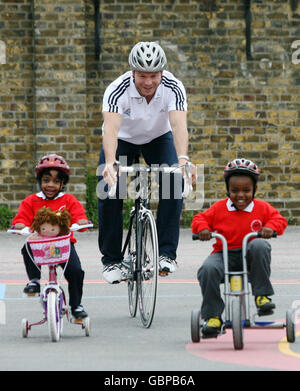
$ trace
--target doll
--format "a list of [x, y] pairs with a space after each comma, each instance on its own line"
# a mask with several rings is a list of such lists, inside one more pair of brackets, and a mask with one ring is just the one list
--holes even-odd
[[30, 228], [35, 233], [29, 237], [32, 239], [39, 239], [47, 237], [54, 237], [67, 235], [70, 230], [71, 215], [65, 208], [61, 211], [53, 211], [51, 208], [44, 207], [39, 209]]

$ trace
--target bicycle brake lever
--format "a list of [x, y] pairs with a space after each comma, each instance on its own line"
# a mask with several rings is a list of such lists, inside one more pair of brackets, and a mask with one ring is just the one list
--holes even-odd
[[29, 235], [33, 232], [31, 232], [29, 227], [24, 227], [24, 228], [19, 230], [17, 229], [9, 229], [8, 228], [7, 233], [17, 234], [25, 236]]
[[72, 232], [87, 228], [92, 228], [93, 226], [93, 224], [92, 223], [81, 225], [80, 225], [76, 223], [75, 223], [70, 227], [70, 231], [74, 231]]

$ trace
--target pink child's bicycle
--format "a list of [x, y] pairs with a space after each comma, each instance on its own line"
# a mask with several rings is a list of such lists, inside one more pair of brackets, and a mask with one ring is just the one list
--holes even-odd
[[[76, 319], [71, 317], [66, 303], [66, 299], [64, 291], [57, 279], [57, 274], [56, 267], [61, 263], [65, 263], [65, 269], [69, 260], [70, 250], [70, 240], [71, 232], [67, 235], [63, 236], [39, 239], [32, 239], [28, 238], [26, 241], [26, 248], [32, 260], [39, 269], [43, 266], [48, 266], [49, 272], [49, 277], [44, 287], [40, 296], [40, 300], [43, 310], [43, 318], [39, 321], [31, 324], [26, 318], [22, 319], [22, 335], [25, 339], [33, 326], [48, 323], [49, 338], [54, 342], [59, 341], [63, 328], [63, 316], [66, 315], [68, 322], [80, 325], [85, 332], [86, 337], [90, 335], [90, 318]], [[6, 232], [15, 234], [28, 235], [32, 234], [27, 226], [21, 230], [10, 229]], [[82, 225], [74, 224], [70, 228], [72, 232], [85, 228], [92, 228], [93, 224]], [[31, 255], [27, 246], [30, 245], [33, 257]]]

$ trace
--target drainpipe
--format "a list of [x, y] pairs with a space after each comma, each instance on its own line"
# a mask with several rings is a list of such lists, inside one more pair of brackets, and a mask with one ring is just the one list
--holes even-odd
[[251, 0], [244, 0], [245, 12], [245, 22], [246, 28], [245, 26], [246, 44], [246, 56], [247, 60], [252, 60], [251, 47]]
[[100, 5], [100, 0], [94, 0], [94, 15], [95, 35], [95, 60], [99, 60], [101, 51], [100, 34], [101, 24]]

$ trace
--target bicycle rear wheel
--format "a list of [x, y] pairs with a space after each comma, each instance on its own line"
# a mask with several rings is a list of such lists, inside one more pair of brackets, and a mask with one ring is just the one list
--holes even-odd
[[156, 226], [154, 218], [151, 211], [146, 211], [144, 217], [142, 225], [141, 244], [141, 257], [139, 270], [137, 274], [137, 278], [139, 297], [139, 306], [143, 327], [149, 328], [152, 322], [154, 314], [156, 302], [158, 267], [158, 243]]

